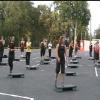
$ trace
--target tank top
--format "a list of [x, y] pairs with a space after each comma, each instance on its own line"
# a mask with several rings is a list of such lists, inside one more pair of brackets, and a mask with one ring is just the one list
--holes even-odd
[[65, 53], [65, 46], [59, 46], [58, 49], [58, 55], [61, 59], [65, 59], [64, 55]]
[[[9, 44], [9, 48], [12, 49], [14, 49], [15, 46], [14, 43], [10, 42]], [[14, 53], [14, 51], [9, 50], [9, 54], [13, 55]]]
[[99, 45], [95, 45], [94, 47], [94, 51], [97, 53], [99, 53]]
[[31, 42], [27, 42], [26, 45], [26, 52], [31, 52]]

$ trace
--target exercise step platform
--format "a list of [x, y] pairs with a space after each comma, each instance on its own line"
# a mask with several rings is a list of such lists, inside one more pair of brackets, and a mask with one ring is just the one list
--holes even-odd
[[14, 61], [20, 61], [20, 59], [14, 59]]
[[93, 57], [89, 57], [88, 61], [89, 60], [94, 60], [94, 58]]
[[78, 60], [74, 57], [73, 59], [72, 57], [72, 61], [75, 61]]
[[68, 67], [71, 68], [78, 68], [80, 66], [76, 64], [68, 64]]
[[56, 59], [56, 57], [49, 57], [52, 59]]
[[50, 58], [44, 58], [44, 61], [50, 61]]
[[21, 57], [19, 58], [25, 59], [27, 57], [23, 56], [25, 57]]
[[76, 59], [81, 59], [83, 57], [79, 56], [75, 56]]
[[78, 60], [70, 60], [70, 63], [73, 64], [78, 64], [79, 63]]
[[64, 87], [58, 86], [57, 85], [56, 89], [57, 92], [61, 92], [72, 91], [76, 91], [77, 86], [75, 85], [64, 85]]
[[65, 75], [68, 76], [76, 76], [76, 72], [66, 72]]
[[41, 66], [42, 65], [46, 64], [50, 64], [50, 61], [40, 61]]
[[29, 66], [31, 67], [26, 67], [26, 69], [31, 70], [38, 70], [40, 68], [37, 66], [32, 67], [34, 66]]
[[0, 66], [4, 66], [8, 65], [8, 63], [0, 63]]
[[12, 73], [8, 75], [9, 77], [14, 78], [24, 78], [24, 74], [22, 73]]
[[8, 58], [8, 56], [7, 55], [3, 55], [3, 58]]
[[100, 67], [100, 63], [95, 63], [96, 68], [97, 67]]
[[21, 62], [25, 62], [27, 60], [24, 59], [20, 59]]

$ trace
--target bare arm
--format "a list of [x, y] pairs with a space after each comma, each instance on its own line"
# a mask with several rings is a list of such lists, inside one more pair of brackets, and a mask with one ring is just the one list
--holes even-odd
[[58, 43], [55, 50], [56, 54], [56, 58], [60, 57], [58, 55]]

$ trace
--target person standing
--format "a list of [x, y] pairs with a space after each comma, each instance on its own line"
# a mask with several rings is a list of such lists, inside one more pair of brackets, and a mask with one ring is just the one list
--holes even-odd
[[[60, 36], [58, 44], [56, 46], [56, 74], [55, 87], [57, 87], [57, 83], [58, 77], [59, 76], [61, 80], [61, 85], [64, 86], [64, 80], [65, 68], [65, 64], [66, 50], [66, 46], [64, 44], [64, 37], [62, 36]], [[61, 72], [61, 73], [60, 74], [60, 72]]]
[[91, 42], [89, 48], [89, 54], [91, 58], [92, 56], [92, 49], [93, 47]]
[[31, 49], [31, 42], [29, 37], [26, 43], [26, 63], [27, 67], [30, 67], [30, 61]]
[[9, 50], [8, 58], [8, 62], [10, 69], [10, 73], [12, 73], [13, 68], [13, 64], [15, 52], [15, 48], [14, 41], [12, 39], [9, 44], [9, 48], [8, 46]]
[[51, 57], [52, 45], [51, 40], [48, 45], [48, 46], [49, 58]]
[[73, 42], [73, 40], [69, 45], [69, 57], [72, 57], [73, 49], [74, 49]]
[[0, 64], [2, 61], [4, 50], [4, 41], [2, 35], [0, 38]]
[[96, 42], [94, 46], [94, 56], [95, 62], [98, 62], [99, 58], [99, 42]]
[[25, 42], [23, 38], [22, 39], [20, 43], [20, 47], [21, 53], [21, 57], [23, 57], [24, 50], [25, 44]]
[[43, 40], [40, 44], [40, 50], [41, 62], [44, 58], [45, 52], [45, 47], [44, 42]]
[[45, 48], [44, 53], [44, 57], [45, 55], [48, 44], [47, 46], [47, 39], [45, 39], [43, 40]]
[[78, 43], [76, 41], [75, 48], [75, 55], [76, 57], [79, 49]]

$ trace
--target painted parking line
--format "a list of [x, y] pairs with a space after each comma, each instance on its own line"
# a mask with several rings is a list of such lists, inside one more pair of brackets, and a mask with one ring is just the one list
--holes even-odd
[[34, 100], [34, 98], [26, 97], [27, 96], [22, 96], [11, 94], [4, 93], [0, 93], [0, 95], [13, 97], [18, 98], [29, 100]]
[[98, 77], [97, 66], [96, 68], [95, 66], [95, 74], [98, 79]]

